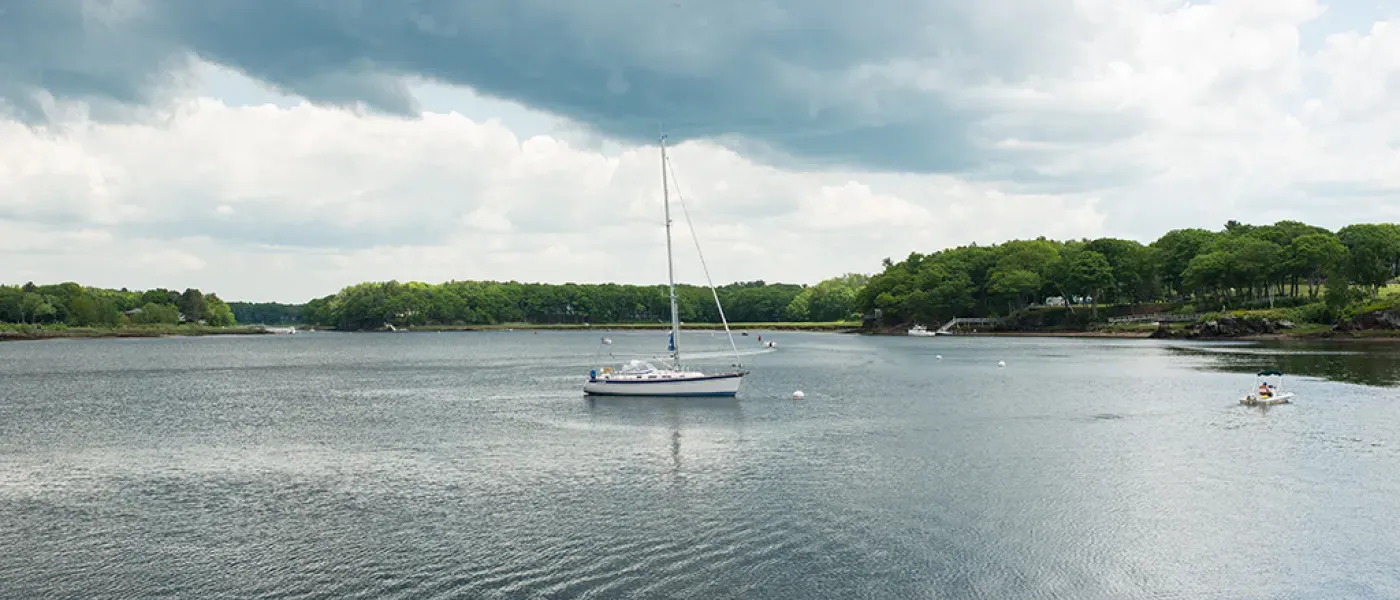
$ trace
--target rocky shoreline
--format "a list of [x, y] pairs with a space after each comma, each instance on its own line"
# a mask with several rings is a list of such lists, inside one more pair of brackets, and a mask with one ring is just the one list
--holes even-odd
[[[960, 336], [989, 337], [1119, 338], [1215, 341], [1318, 340], [1341, 341], [1400, 341], [1400, 310], [1380, 310], [1363, 314], [1353, 319], [1329, 326], [1316, 324], [1298, 324], [1288, 320], [1251, 316], [1226, 316], [1181, 326], [1159, 324], [1156, 328], [1126, 329], [1091, 325], [1089, 329], [1038, 329], [994, 330], [955, 334]], [[865, 329], [860, 333], [875, 335], [905, 335], [906, 326]]]
[[1163, 325], [1147, 337], [1155, 339], [1197, 339], [1202, 340], [1261, 339], [1373, 339], [1400, 338], [1400, 310], [1381, 310], [1363, 314], [1352, 320], [1340, 322], [1327, 329], [1318, 330], [1315, 326], [1310, 330], [1299, 331], [1299, 325], [1287, 320], [1258, 317], [1223, 317], [1189, 325], [1184, 328], [1170, 328]]
[[1293, 322], [1280, 319], [1258, 318], [1221, 317], [1175, 329], [1162, 325], [1148, 336], [1155, 339], [1232, 339], [1259, 336], [1269, 336], [1285, 334], [1297, 327]]

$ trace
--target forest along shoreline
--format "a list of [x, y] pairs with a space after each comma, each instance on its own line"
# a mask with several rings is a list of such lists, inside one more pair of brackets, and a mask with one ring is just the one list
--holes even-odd
[[[194, 324], [108, 327], [70, 327], [63, 325], [26, 325], [0, 324], [0, 341], [29, 341], [63, 339], [142, 338], [187, 337], [217, 335], [262, 335], [288, 332], [291, 327], [271, 327], [262, 325], [214, 327]], [[346, 331], [367, 333], [384, 332], [476, 332], [499, 331], [625, 331], [668, 330], [671, 325], [650, 323], [592, 324], [546, 324], [514, 323], [495, 325], [427, 325], [396, 328], [354, 329]], [[854, 333], [860, 331], [858, 322], [838, 322], [834, 323], [750, 323], [730, 324], [730, 330], [739, 336], [756, 331], [792, 331]], [[686, 329], [723, 331], [723, 324], [686, 324]], [[333, 326], [321, 326], [297, 331], [339, 331]]]
[[[1267, 226], [1228, 221], [1221, 230], [1175, 229], [1149, 243], [1113, 238], [1055, 241], [1043, 237], [988, 245], [973, 244], [883, 261], [880, 273], [848, 273], [813, 285], [743, 281], [715, 287], [676, 284], [673, 302], [686, 329], [720, 329], [726, 320], [732, 330], [835, 331], [874, 334], [905, 334], [913, 325], [934, 329], [953, 324], [953, 334], [1181, 339], [1373, 339], [1400, 336], [1400, 223], [1360, 223], [1332, 230], [1286, 219]], [[621, 330], [663, 329], [670, 320], [673, 291], [665, 285], [542, 283], [455, 280], [436, 284], [412, 281], [364, 282], [301, 304], [227, 302], [197, 289], [132, 291], [86, 287], [79, 284], [0, 286], [0, 339], [39, 339], [57, 337], [140, 337], [291, 332], [290, 328], [346, 331]], [[249, 325], [283, 328], [279, 331], [248, 329]]]
[[46, 327], [35, 325], [33, 326], [8, 326], [0, 327], [0, 342], [9, 341], [30, 341], [64, 339], [156, 338], [220, 335], [260, 335], [273, 333], [269, 328], [258, 326], [202, 327], [198, 326], [170, 327], [161, 326], [149, 327], [136, 326], [126, 327]]
[[[1400, 310], [1382, 310], [1361, 315], [1354, 320], [1328, 327], [1311, 324], [1298, 325], [1287, 321], [1255, 316], [1213, 316], [1191, 323], [1141, 323], [1117, 325], [1106, 322], [1094, 322], [1081, 329], [1050, 327], [984, 326], [975, 330], [956, 330], [952, 335], [964, 337], [1039, 337], [1064, 338], [1167, 339], [1210, 341], [1269, 341], [1292, 340], [1361, 341], [1400, 341]], [[0, 342], [61, 339], [154, 338], [218, 335], [262, 335], [279, 333], [281, 329], [261, 325], [217, 327], [185, 324], [178, 326], [128, 326], [116, 328], [19, 326], [0, 326]], [[353, 330], [349, 332], [479, 332], [502, 331], [656, 331], [669, 329], [669, 323], [561, 324], [513, 323], [494, 325], [429, 325]], [[908, 325], [876, 327], [867, 322], [833, 322], [829, 323], [731, 323], [728, 328], [736, 335], [773, 331], [816, 332], [885, 336], [907, 336]], [[686, 329], [723, 331], [724, 324], [686, 324]], [[334, 326], [314, 328], [325, 331], [337, 331]]]

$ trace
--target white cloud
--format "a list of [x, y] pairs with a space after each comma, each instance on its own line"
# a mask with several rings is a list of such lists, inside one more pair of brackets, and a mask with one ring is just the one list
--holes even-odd
[[[988, 111], [975, 130], [998, 148], [1023, 154], [1017, 162], [959, 175], [907, 175], [840, 170], [786, 170], [762, 164], [717, 143], [689, 142], [670, 149], [681, 189], [717, 283], [753, 279], [810, 283], [848, 271], [875, 271], [881, 259], [971, 242], [992, 243], [1015, 237], [1127, 236], [1146, 241], [1173, 227], [1218, 227], [1230, 218], [1258, 222], [1292, 217], [1330, 227], [1400, 216], [1400, 21], [1377, 22], [1360, 31], [1338, 32], [1309, 53], [1299, 31], [1330, 9], [1312, 0], [1194, 4], [1081, 0], [1075, 4], [1100, 32], [1081, 41], [1069, 69], [952, 90], [956, 100]], [[361, 115], [282, 100], [275, 105], [239, 106], [204, 97], [180, 99], [163, 119], [113, 125], [85, 119], [82, 105], [53, 103], [53, 114], [71, 115], [49, 130], [0, 121], [0, 276], [10, 280], [72, 280], [117, 287], [202, 287], [229, 299], [305, 300], [362, 280], [496, 279], [652, 283], [665, 280], [658, 158], [655, 147], [618, 147], [563, 123], [550, 133], [521, 137], [493, 114], [426, 113], [418, 120]], [[1147, 123], [1139, 134], [1120, 141], [1062, 127], [1056, 115], [1141, 115]], [[917, 64], [895, 62], [861, 71], [884, 86], [946, 87], [952, 79]], [[698, 283], [702, 276], [685, 224], [678, 220], [676, 244], [680, 278]]]
[[145, 253], [139, 258], [141, 263], [158, 269], [174, 271], [195, 271], [203, 269], [206, 265], [205, 261], [191, 253], [169, 248]]
[[[30, 263], [23, 276], [41, 280], [70, 279], [110, 286], [193, 285], [197, 282], [229, 298], [304, 300], [362, 280], [467, 278], [650, 283], [665, 281], [659, 156], [653, 146], [604, 155], [543, 135], [521, 140], [498, 122], [478, 122], [456, 114], [425, 114], [421, 120], [365, 116], [307, 105], [231, 107], [209, 98], [187, 102], [159, 124], [108, 124], [81, 122], [54, 136], [9, 123], [0, 127], [0, 156], [16, 159], [0, 175], [0, 186], [15, 192], [0, 202], [8, 223], [44, 223], [49, 233], [26, 238]], [[847, 271], [875, 271], [880, 257], [949, 244], [1043, 231], [1064, 235], [1097, 234], [1098, 217], [1088, 207], [1063, 226], [1047, 225], [1066, 201], [1055, 199], [1037, 212], [1038, 199], [1004, 195], [948, 177], [869, 176], [857, 173], [792, 173], [754, 164], [731, 151], [706, 143], [688, 143], [670, 149], [675, 172], [717, 284], [741, 278], [809, 282]], [[673, 197], [678, 270], [686, 281], [702, 281], [679, 198]], [[97, 233], [82, 246], [38, 241], [57, 231]], [[1013, 204], [1030, 210], [989, 219], [984, 209]]]
[[1102, 199], [1108, 231], [1141, 235], [1179, 225], [1215, 227], [1230, 218], [1259, 221], [1295, 217], [1334, 228], [1355, 221], [1388, 218], [1375, 205], [1400, 202], [1400, 31], [1400, 21], [1378, 22], [1367, 32], [1342, 33], [1329, 38], [1323, 50], [1313, 55], [1302, 51], [1299, 30], [1330, 8], [1310, 0], [1255, 2], [1234, 0], [1205, 4], [1189, 4], [1160, 12], [1131, 9], [1132, 3], [1113, 3], [1102, 36], [1077, 77], [1046, 84], [1049, 98], [1097, 98], [1100, 106], [1116, 105], [1144, 109], [1154, 124], [1133, 138], [1110, 144], [1082, 146], [1047, 157], [1037, 168], [1067, 174], [1112, 166], [1134, 175]]

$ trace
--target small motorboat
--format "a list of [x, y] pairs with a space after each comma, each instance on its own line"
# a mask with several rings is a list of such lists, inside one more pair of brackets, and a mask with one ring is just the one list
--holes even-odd
[[938, 332], [928, 330], [926, 326], [922, 325], [915, 325], [907, 330], [906, 334], [909, 336], [922, 337], [931, 337], [937, 335]]
[[1264, 378], [1274, 376], [1279, 377], [1282, 384], [1283, 372], [1276, 370], [1266, 370], [1258, 373], [1257, 377], [1260, 382], [1254, 391], [1240, 400], [1240, 404], [1251, 406], [1264, 406], [1290, 403], [1295, 395], [1291, 392], [1281, 391], [1271, 384]]

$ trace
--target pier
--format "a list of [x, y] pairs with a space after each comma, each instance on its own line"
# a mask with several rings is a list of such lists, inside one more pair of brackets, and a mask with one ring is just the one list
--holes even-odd
[[1000, 318], [973, 318], [957, 317], [946, 323], [936, 331], [941, 334], [951, 334], [953, 328], [965, 325], [995, 325], [1005, 320]]

